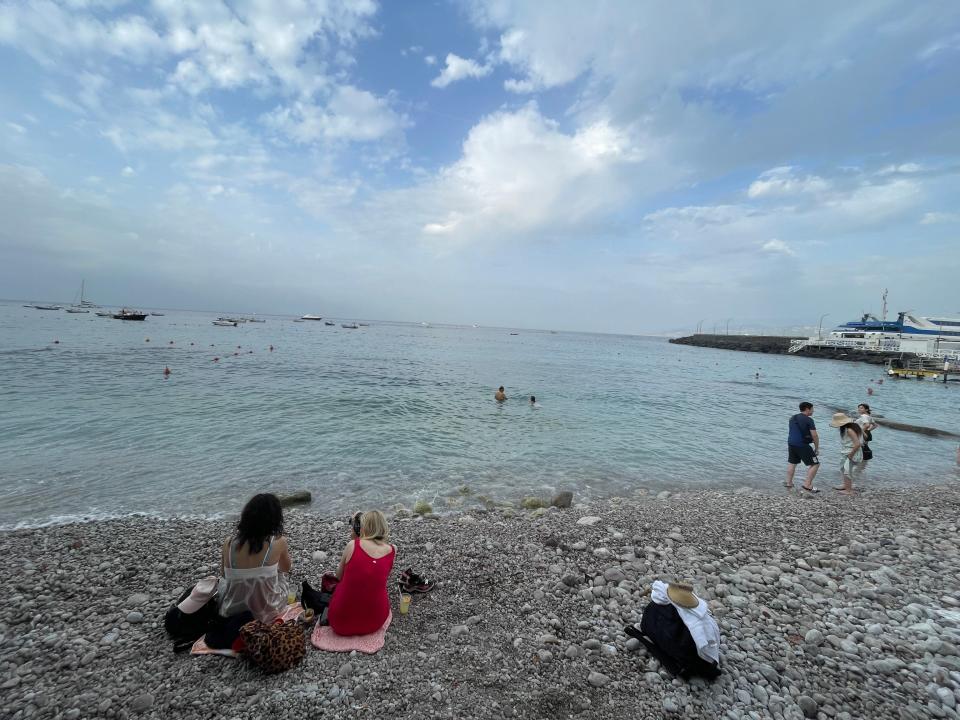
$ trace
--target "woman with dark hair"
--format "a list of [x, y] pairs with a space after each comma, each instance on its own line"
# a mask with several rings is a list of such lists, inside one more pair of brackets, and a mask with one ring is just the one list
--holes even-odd
[[269, 624], [281, 613], [287, 602], [286, 573], [290, 572], [292, 565], [287, 539], [283, 535], [284, 530], [282, 507], [274, 494], [259, 494], [251, 498], [243, 509], [234, 535], [224, 541], [221, 552], [223, 575], [220, 588], [220, 614], [229, 617], [247, 611], [251, 612], [255, 618]]
[[841, 446], [841, 466], [842, 486], [835, 488], [842, 494], [853, 495], [853, 478], [859, 479], [863, 464], [862, 444], [862, 429], [855, 420], [840, 412], [833, 415], [830, 425], [840, 430]]

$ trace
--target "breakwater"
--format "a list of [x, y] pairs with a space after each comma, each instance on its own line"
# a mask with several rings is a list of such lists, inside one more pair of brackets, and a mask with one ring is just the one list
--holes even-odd
[[[703, 347], [770, 354], [787, 354], [792, 341], [806, 339], [802, 337], [788, 336], [776, 336], [696, 334], [691, 336], [669, 339], [670, 343]], [[887, 359], [901, 357], [902, 353], [882, 353], [873, 351], [869, 352], [848, 348], [807, 346], [796, 354], [808, 357], [869, 363], [883, 366]]]

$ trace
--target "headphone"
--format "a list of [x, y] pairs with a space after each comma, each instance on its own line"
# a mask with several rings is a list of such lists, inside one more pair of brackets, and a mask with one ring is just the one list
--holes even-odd
[[353, 517], [352, 521], [353, 531], [356, 536], [360, 538], [361, 530], [362, 512], [357, 512]]

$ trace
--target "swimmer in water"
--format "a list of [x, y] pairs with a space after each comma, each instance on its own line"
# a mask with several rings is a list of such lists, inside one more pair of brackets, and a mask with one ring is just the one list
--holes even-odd
[[495, 394], [495, 400], [499, 402], [504, 402], [507, 398], [506, 394], [505, 396], [504, 386], [500, 386]]
[[536, 400], [535, 396], [531, 395], [530, 398], [530, 404], [532, 408], [539, 408], [541, 407], [539, 403]]

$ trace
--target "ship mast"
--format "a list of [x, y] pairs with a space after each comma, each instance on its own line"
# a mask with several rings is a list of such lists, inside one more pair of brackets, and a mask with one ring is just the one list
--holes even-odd
[[884, 321], [886, 320], [887, 310], [887, 298], [888, 290], [884, 288], [882, 295], [882, 313], [881, 320]]

